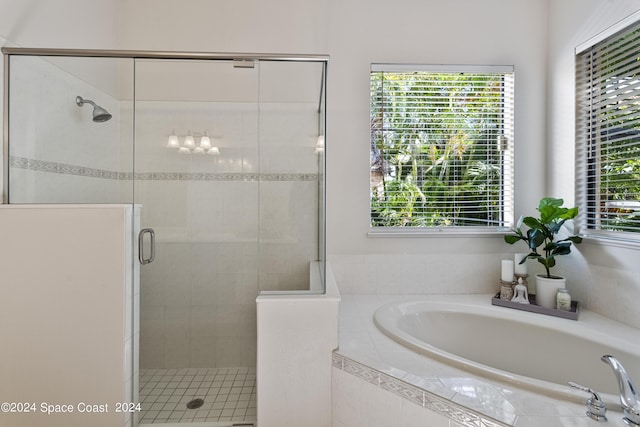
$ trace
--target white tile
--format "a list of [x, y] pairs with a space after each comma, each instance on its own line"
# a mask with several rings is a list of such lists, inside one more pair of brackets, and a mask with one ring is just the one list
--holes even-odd
[[385, 427], [395, 425], [400, 418], [402, 398], [369, 383], [364, 383], [361, 398], [361, 415], [364, 425], [374, 427]]
[[[237, 400], [239, 394], [227, 394], [234, 390], [231, 386], [225, 389], [193, 388], [170, 390], [171, 384], [176, 384], [176, 380], [167, 383], [153, 382], [163, 391], [175, 391], [172, 395], [162, 396], [162, 402], [155, 403], [157, 409], [154, 416], [158, 415], [158, 411], [172, 411], [167, 420], [176, 421], [186, 421], [195, 419], [201, 421], [222, 421], [222, 411], [227, 410], [229, 415], [224, 415], [237, 421], [242, 420], [255, 421], [255, 378], [254, 376], [251, 391], [252, 400], [247, 399], [243, 401]], [[235, 377], [247, 375], [240, 372], [248, 372], [250, 368], [230, 369], [222, 369], [208, 368], [206, 369], [181, 369], [177, 375], [163, 375], [163, 370], [153, 370], [158, 373], [153, 377], [165, 379], [169, 377], [181, 379], [180, 384], [201, 384], [203, 379], [210, 375], [215, 376], [216, 372], [223, 377], [229, 377], [232, 384]], [[201, 408], [193, 410], [186, 409], [186, 404], [195, 397], [202, 398], [205, 402]], [[142, 419], [152, 419], [147, 412], [152, 404], [145, 403], [143, 406]], [[144, 390], [141, 394], [145, 402], [149, 398]], [[161, 389], [166, 385], [168, 389]], [[221, 392], [228, 393], [222, 396]], [[186, 396], [181, 395], [186, 391]]]
[[141, 335], [143, 339], [162, 336], [164, 335], [165, 319], [164, 307], [149, 307], [141, 312], [140, 321]]
[[188, 366], [190, 361], [190, 338], [180, 335], [175, 336], [167, 336], [165, 342], [165, 364], [168, 366]]
[[[217, 337], [217, 327], [216, 310], [215, 306], [208, 306], [204, 305], [202, 306], [195, 306], [190, 308], [190, 332], [193, 337]], [[202, 365], [194, 365], [198, 367]]]
[[570, 418], [543, 416], [522, 416], [518, 418], [517, 427], [537, 427], [541, 426], [550, 427], [585, 427], [590, 426], [595, 427], [601, 424], [591, 420], [585, 416], [577, 418], [578, 417], [568, 417]]
[[165, 308], [165, 329], [164, 333], [167, 338], [175, 339], [175, 337], [188, 337], [190, 334], [190, 320], [191, 314], [188, 306], [171, 306]]
[[[192, 306], [200, 306], [213, 307], [219, 300], [219, 294], [216, 285], [217, 279], [215, 275], [209, 277], [207, 272], [203, 271], [193, 271], [194, 276], [199, 275], [202, 277], [196, 278], [194, 277], [191, 283], [191, 289], [190, 293]], [[194, 267], [195, 270], [198, 267]]]
[[341, 370], [334, 368], [332, 370], [332, 418], [335, 423], [351, 426], [359, 426], [363, 425], [361, 415], [360, 398], [362, 395], [362, 386], [363, 382], [359, 380], [355, 376], [348, 374]]
[[441, 427], [449, 427], [449, 419], [441, 415], [410, 402], [406, 400], [402, 400], [401, 405], [401, 420], [398, 427], [413, 427], [418, 426]]
[[256, 314], [255, 303], [251, 304], [225, 304], [217, 304], [214, 311], [209, 314], [215, 317], [216, 331], [216, 335], [222, 337], [255, 337], [257, 333], [256, 330]]

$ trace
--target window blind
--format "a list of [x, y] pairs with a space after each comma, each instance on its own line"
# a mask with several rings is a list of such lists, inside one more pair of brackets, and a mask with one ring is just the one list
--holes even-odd
[[580, 234], [635, 240], [640, 240], [640, 23], [636, 23], [579, 52], [576, 57], [576, 171], [577, 197], [581, 212], [577, 222]]
[[373, 64], [370, 73], [371, 104], [370, 127], [371, 135], [370, 168], [371, 227], [418, 227], [422, 229], [449, 227], [495, 229], [511, 227], [513, 218], [514, 67], [419, 66], [407, 65]]

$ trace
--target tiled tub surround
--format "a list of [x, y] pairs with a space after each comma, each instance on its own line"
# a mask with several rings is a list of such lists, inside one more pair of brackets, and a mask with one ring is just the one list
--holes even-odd
[[[384, 419], [404, 419], [418, 420], [429, 427], [494, 426], [536, 427], [592, 426], [603, 425], [586, 417], [585, 405], [552, 398], [516, 388], [508, 384], [484, 379], [413, 352], [385, 336], [373, 323], [373, 315], [380, 306], [393, 301], [411, 299], [413, 296], [385, 295], [342, 295], [340, 310], [340, 345], [333, 358], [334, 394], [334, 427], [364, 427], [372, 419], [377, 419], [376, 425], [385, 426]], [[609, 407], [608, 426], [623, 427], [622, 415], [618, 408]], [[484, 299], [490, 304], [490, 295], [470, 296]]]
[[[348, 254], [332, 255], [330, 261], [342, 294], [358, 294], [362, 295], [381, 294], [480, 294], [496, 292], [500, 275], [500, 258], [511, 259], [514, 255], [507, 253], [502, 235], [498, 234], [480, 238], [459, 238], [450, 234], [437, 234], [429, 237], [437, 240], [437, 244], [425, 245], [424, 239], [403, 239], [402, 245], [391, 246], [382, 254]], [[640, 266], [637, 247], [607, 244], [596, 239], [585, 239], [561, 264], [555, 267], [557, 275], [568, 277], [567, 286], [573, 298], [591, 311], [633, 327], [640, 329], [640, 311], [637, 306], [640, 296]], [[540, 264], [530, 260], [528, 264], [530, 278], [544, 270]], [[386, 244], [391, 240], [382, 238], [369, 240], [372, 246], [380, 242]], [[535, 294], [535, 280], [529, 279], [529, 286]], [[412, 250], [421, 252], [411, 255]]]

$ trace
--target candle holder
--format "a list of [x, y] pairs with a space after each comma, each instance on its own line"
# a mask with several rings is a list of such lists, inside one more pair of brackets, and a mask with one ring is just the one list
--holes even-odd
[[514, 294], [514, 290], [515, 282], [510, 282], [502, 280], [500, 280], [500, 299], [502, 300], [506, 300], [510, 301], [513, 298]]

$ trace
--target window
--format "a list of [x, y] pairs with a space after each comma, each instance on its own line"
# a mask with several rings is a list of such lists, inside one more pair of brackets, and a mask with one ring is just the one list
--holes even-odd
[[513, 67], [429, 66], [375, 64], [371, 66], [370, 81], [371, 96], [370, 101], [370, 220], [372, 231], [395, 227], [425, 230], [433, 229], [491, 231], [510, 227], [513, 220], [513, 140], [514, 80]]
[[576, 145], [577, 161], [576, 165], [577, 199], [581, 212], [578, 222], [580, 234], [640, 241], [640, 23], [635, 22], [597, 41], [578, 48], [576, 55]]

